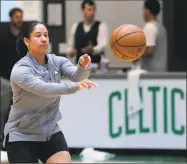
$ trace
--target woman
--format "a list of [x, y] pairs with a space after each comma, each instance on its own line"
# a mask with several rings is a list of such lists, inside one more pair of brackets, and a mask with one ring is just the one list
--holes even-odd
[[[91, 61], [90, 57], [86, 54], [80, 57], [78, 68], [71, 64], [69, 60], [63, 57], [56, 56], [52, 54], [45, 54], [48, 48], [49, 42], [48, 32], [44, 24], [35, 21], [33, 21], [28, 24], [28, 28], [23, 35], [23, 40], [29, 52], [19, 61], [14, 65], [11, 75], [11, 85], [13, 92], [13, 104], [10, 111], [9, 118], [5, 126], [4, 135], [5, 133], [4, 145], [7, 151], [8, 157], [10, 163], [37, 163], [38, 159], [45, 163], [70, 163], [71, 160], [67, 145], [63, 134], [57, 124], [57, 122], [62, 118], [59, 110], [60, 95], [74, 94], [77, 91], [95, 86], [97, 85], [91, 81], [87, 80], [90, 72], [89, 66]], [[60, 83], [60, 76], [65, 76], [73, 82]], [[19, 51], [19, 46], [22, 42], [18, 42], [18, 49]]]

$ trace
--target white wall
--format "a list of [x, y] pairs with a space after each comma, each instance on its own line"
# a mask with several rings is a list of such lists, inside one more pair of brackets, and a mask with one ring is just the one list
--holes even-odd
[[[96, 1], [97, 7], [97, 19], [98, 19], [107, 23], [109, 28], [109, 33], [111, 34], [113, 29], [117, 27], [122, 24], [133, 24], [143, 28], [144, 22], [142, 17], [142, 13], [143, 1], [139, 0], [133, 0], [125, 1], [127, 0], [121, 1], [112, 1], [98, 0], [100, 1]], [[66, 2], [66, 30], [67, 28], [66, 35], [67, 40], [70, 32], [71, 25], [75, 22], [82, 20], [82, 16], [80, 10], [80, 5], [82, 1], [78, 1], [68, 0]], [[110, 61], [110, 66], [115, 67], [125, 67], [130, 65], [130, 62], [126, 62], [120, 61], [113, 56], [110, 49], [109, 44], [107, 48], [106, 54]]]
[[1, 1], [0, 2], [0, 8], [1, 16], [0, 14], [1, 18], [1, 22], [8, 22], [10, 20], [9, 17], [9, 11], [13, 8], [17, 6], [17, 5], [16, 1], [8, 1], [3, 0]]
[[8, 22], [10, 20], [9, 17], [9, 12], [12, 8], [16, 7], [20, 7], [23, 11], [24, 13], [23, 17], [24, 21], [28, 21], [33, 20], [43, 21], [43, 2], [39, 0], [34, 0], [20, 1], [16, 0], [12, 1], [5, 0], [1, 0], [0, 10], [1, 12], [1, 22]]

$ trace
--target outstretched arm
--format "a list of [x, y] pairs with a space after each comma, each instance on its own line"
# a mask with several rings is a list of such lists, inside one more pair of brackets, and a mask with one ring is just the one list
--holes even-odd
[[53, 97], [67, 94], [71, 94], [77, 91], [78, 85], [78, 83], [73, 82], [69, 82], [65, 83], [65, 82], [58, 84], [60, 83], [47, 83], [41, 80], [36, 76], [33, 74], [30, 67], [26, 65], [22, 64], [21, 64], [19, 65], [18, 65], [12, 70], [11, 79], [12, 82], [23, 89], [35, 94], [41, 96]]
[[88, 79], [90, 72], [90, 65], [91, 61], [90, 57], [86, 54], [82, 56], [81, 56], [78, 63], [78, 67], [77, 67], [70, 62], [67, 58], [63, 57], [58, 57], [58, 60], [60, 60], [61, 65], [60, 69], [61, 67], [61, 71], [63, 75], [63, 76], [69, 79], [74, 82], [78, 82], [85, 79]]

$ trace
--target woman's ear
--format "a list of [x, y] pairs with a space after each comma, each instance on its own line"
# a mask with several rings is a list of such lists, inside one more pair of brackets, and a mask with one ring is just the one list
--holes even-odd
[[29, 46], [28, 39], [26, 38], [24, 38], [24, 42], [27, 47]]

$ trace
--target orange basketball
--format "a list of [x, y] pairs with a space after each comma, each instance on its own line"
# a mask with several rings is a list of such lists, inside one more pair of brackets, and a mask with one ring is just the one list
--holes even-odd
[[138, 27], [134, 25], [128, 24], [124, 24], [114, 29], [110, 38], [110, 46], [114, 55], [119, 59], [127, 61], [132, 61], [137, 59], [141, 57], [143, 54], [146, 48], [146, 38], [144, 33], [141, 28]]

